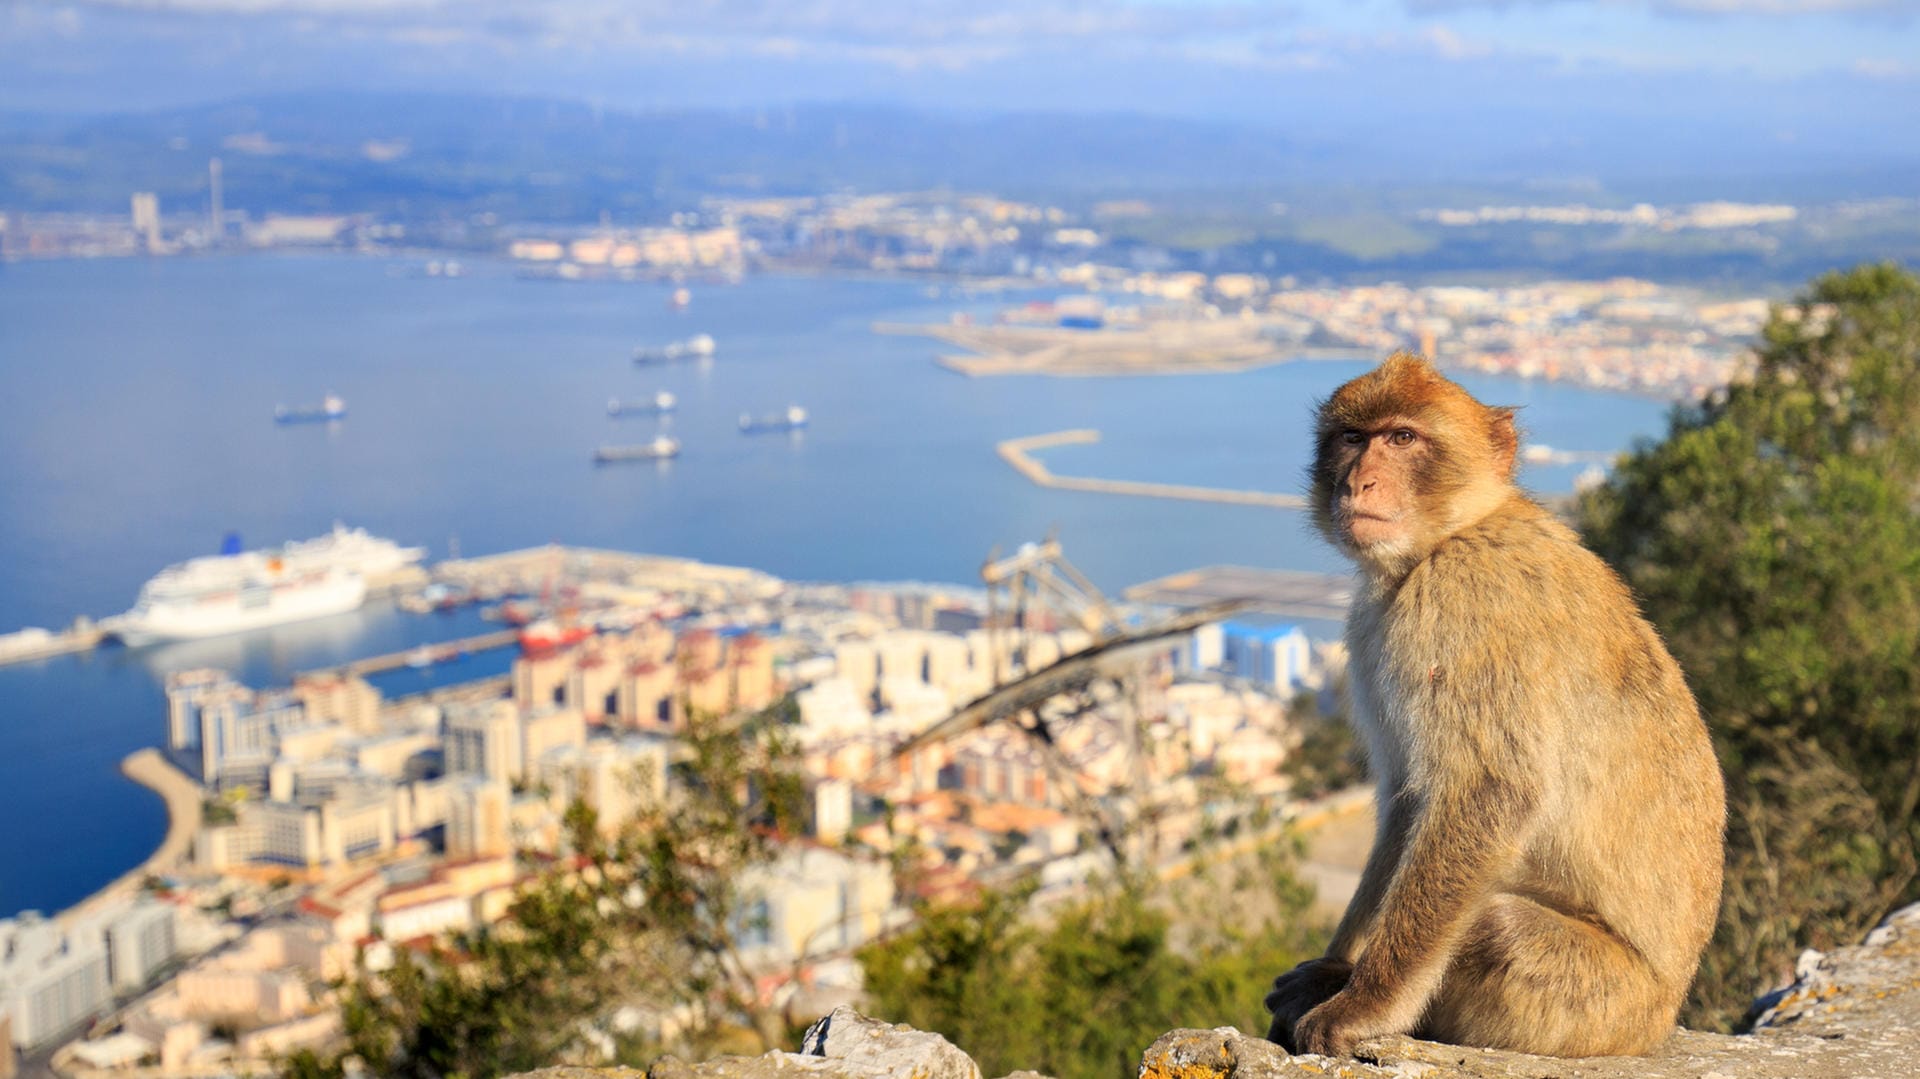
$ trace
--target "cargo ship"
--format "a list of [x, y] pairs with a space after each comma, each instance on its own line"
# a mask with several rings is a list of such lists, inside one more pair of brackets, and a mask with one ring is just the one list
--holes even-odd
[[329, 393], [318, 406], [292, 406], [278, 405], [275, 409], [275, 422], [282, 424], [329, 422], [344, 418], [347, 412], [344, 400], [336, 395]]
[[639, 364], [648, 364], [709, 359], [716, 353], [716, 343], [710, 335], [699, 334], [683, 340], [652, 348], [644, 347], [634, 349], [633, 360]]
[[424, 548], [408, 548], [337, 524], [331, 534], [273, 549], [242, 551], [238, 535], [228, 535], [220, 555], [196, 558], [166, 568], [143, 586], [135, 606], [125, 614], [103, 621], [100, 627], [131, 646], [218, 636], [357, 610], [366, 597], [369, 577], [391, 573], [424, 557]]
[[754, 418], [751, 414], [741, 414], [739, 421], [740, 431], [747, 434], [801, 430], [808, 426], [809, 420], [806, 410], [798, 405], [790, 407], [783, 412]]
[[646, 443], [623, 445], [608, 445], [600, 447], [594, 454], [595, 463], [612, 463], [639, 460], [660, 460], [673, 458], [680, 453], [679, 441], [668, 436], [660, 436]]
[[616, 417], [628, 415], [665, 415], [674, 411], [677, 406], [677, 400], [671, 392], [659, 391], [650, 399], [625, 401], [615, 398], [608, 399], [607, 408], [609, 416]]

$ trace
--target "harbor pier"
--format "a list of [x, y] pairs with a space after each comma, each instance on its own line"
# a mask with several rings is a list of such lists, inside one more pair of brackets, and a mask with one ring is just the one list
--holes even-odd
[[1035, 484], [1043, 487], [1104, 493], [1292, 509], [1306, 509], [1305, 498], [1283, 493], [1137, 481], [1061, 476], [1055, 474], [1031, 455], [1031, 451], [1063, 445], [1096, 443], [1101, 439], [1099, 431], [1091, 429], [1075, 429], [1003, 441], [995, 449], [1011, 466]]
[[1354, 581], [1350, 576], [1228, 565], [1217, 565], [1197, 568], [1131, 586], [1122, 593], [1129, 601], [1189, 609], [1203, 607], [1232, 599], [1246, 601], [1251, 609], [1287, 617], [1335, 622], [1344, 620], [1352, 600]]
[[519, 629], [505, 629], [462, 639], [420, 646], [412, 649], [364, 658], [324, 669], [359, 676], [392, 670], [411, 665], [423, 648], [432, 654], [437, 662], [441, 656], [490, 650], [514, 645], [519, 637]]
[[30, 628], [0, 636], [0, 666], [34, 661], [73, 653], [89, 651], [98, 645], [106, 635], [105, 631], [88, 619], [78, 619], [66, 630], [54, 632]]

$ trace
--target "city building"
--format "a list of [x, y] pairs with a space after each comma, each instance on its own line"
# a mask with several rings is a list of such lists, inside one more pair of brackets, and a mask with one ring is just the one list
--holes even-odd
[[656, 803], [665, 795], [671, 742], [664, 738], [646, 735], [630, 735], [617, 739], [594, 739], [582, 745], [564, 746], [548, 752], [538, 763], [537, 776], [548, 792], [548, 804], [557, 814], [578, 800], [596, 812], [601, 832], [611, 834], [640, 808]]
[[504, 782], [519, 781], [526, 774], [522, 754], [524, 741], [518, 709], [513, 701], [495, 701], [450, 703], [444, 709], [444, 734], [446, 772], [473, 774]]
[[303, 704], [308, 718], [316, 722], [337, 723], [357, 733], [372, 734], [378, 732], [382, 699], [378, 690], [358, 676], [325, 672], [298, 677], [293, 681], [292, 694]]
[[148, 900], [139, 902], [109, 923], [105, 934], [112, 984], [115, 991], [126, 991], [140, 988], [149, 982], [157, 970], [176, 956], [174, 917], [172, 908], [164, 904]]
[[158, 201], [157, 196], [151, 192], [136, 192], [131, 197], [131, 210], [132, 228], [140, 237], [148, 253], [159, 253], [162, 247]]
[[766, 964], [785, 964], [799, 958], [841, 954], [874, 939], [886, 927], [895, 897], [892, 872], [885, 859], [866, 857], [811, 844], [796, 844], [785, 851], [773, 864], [749, 871], [741, 882], [740, 894], [754, 898], [736, 928], [744, 952]]
[[460, 859], [501, 856], [513, 853], [511, 818], [512, 792], [506, 783], [471, 774], [457, 776], [451, 789], [445, 836], [446, 855], [450, 858]]
[[97, 937], [67, 934], [32, 911], [12, 919], [0, 920], [0, 1007], [10, 1018], [12, 1044], [22, 1049], [30, 1049], [78, 1025], [110, 1005], [112, 997], [110, 967], [105, 942]]
[[306, 726], [303, 706], [297, 697], [284, 693], [257, 693], [233, 680], [225, 672], [201, 669], [170, 675], [167, 690], [169, 706], [169, 749], [178, 763], [206, 784], [223, 790], [241, 787], [264, 791], [269, 765], [278, 754], [278, 739], [281, 732]]
[[1234, 621], [1221, 625], [1223, 667], [1231, 674], [1282, 693], [1290, 693], [1305, 683], [1310, 667], [1310, 646], [1304, 631], [1293, 625], [1258, 625]]
[[398, 839], [391, 785], [363, 780], [353, 780], [324, 791], [300, 792], [295, 799], [275, 798], [243, 801], [237, 808], [234, 824], [209, 826], [201, 834], [201, 856], [207, 867], [218, 871], [251, 862], [305, 869], [339, 866], [392, 851]]

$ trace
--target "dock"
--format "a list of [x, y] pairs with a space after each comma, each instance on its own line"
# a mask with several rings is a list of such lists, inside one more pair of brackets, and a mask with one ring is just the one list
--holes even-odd
[[42, 634], [35, 630], [25, 630], [0, 636], [0, 666], [17, 663], [23, 663], [91, 650], [104, 639], [107, 633], [96, 624], [85, 620], [78, 620], [66, 630]]
[[[409, 662], [423, 646], [437, 656], [449, 653], [470, 653], [506, 647], [517, 643], [520, 631], [516, 628], [487, 633], [463, 639], [429, 644], [397, 652], [364, 658], [321, 670], [360, 676], [408, 667]], [[321, 671], [303, 673], [316, 674]]]
[[757, 570], [711, 564], [683, 558], [589, 548], [550, 545], [439, 563], [434, 569], [435, 580], [454, 588], [479, 595], [541, 595], [557, 588], [615, 592], [627, 589], [648, 589], [722, 598], [743, 592], [767, 596], [775, 595], [782, 585], [778, 579]]
[[1331, 621], [1344, 621], [1352, 597], [1353, 579], [1346, 576], [1217, 564], [1137, 584], [1124, 590], [1125, 598], [1134, 602], [1192, 609], [1232, 599], [1247, 600], [1251, 609], [1292, 618]]
[[1031, 455], [1032, 451], [1063, 445], [1096, 443], [1102, 438], [1096, 429], [1074, 429], [1004, 441], [996, 446], [997, 453], [1017, 471], [1037, 485], [1052, 488], [1114, 494], [1290, 509], [1305, 509], [1307, 503], [1302, 496], [1283, 493], [1137, 481], [1063, 476], [1056, 475]]

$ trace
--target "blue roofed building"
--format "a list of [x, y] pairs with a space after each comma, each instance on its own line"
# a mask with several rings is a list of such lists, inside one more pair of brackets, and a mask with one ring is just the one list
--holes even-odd
[[1290, 693], [1302, 687], [1308, 676], [1311, 653], [1307, 636], [1299, 626], [1291, 624], [1260, 624], [1229, 620], [1221, 624], [1221, 666], [1225, 672], [1283, 693]]

